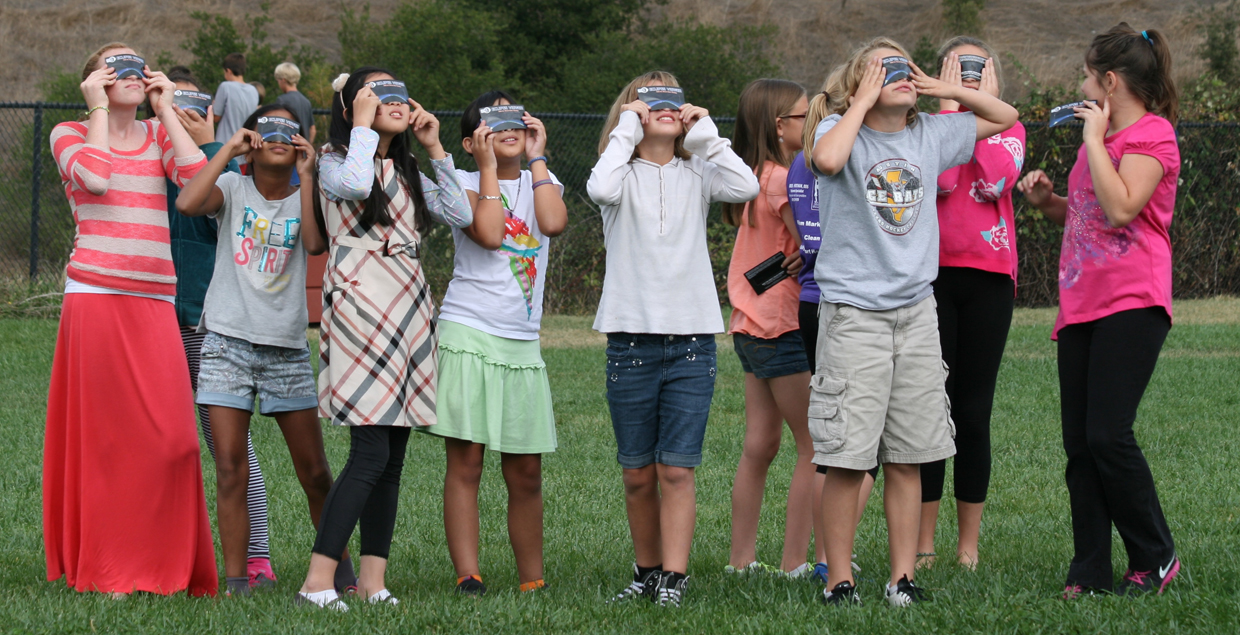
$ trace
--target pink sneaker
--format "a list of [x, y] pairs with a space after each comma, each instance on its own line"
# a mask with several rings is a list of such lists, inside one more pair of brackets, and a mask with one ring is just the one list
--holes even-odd
[[247, 560], [247, 571], [249, 579], [249, 586], [252, 588], [270, 588], [275, 586], [277, 579], [272, 568], [270, 558], [264, 558], [252, 557]]

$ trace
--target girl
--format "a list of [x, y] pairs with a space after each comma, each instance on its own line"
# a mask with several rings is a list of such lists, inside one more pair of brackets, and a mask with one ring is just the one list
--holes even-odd
[[[169, 221], [172, 257], [177, 276], [176, 312], [193, 390], [197, 393], [201, 348], [205, 335], [196, 332], [212, 273], [218, 240], [218, 222], [208, 216], [188, 217], [177, 212], [175, 206], [181, 188], [167, 180]], [[276, 579], [270, 559], [267, 496], [262, 474], [252, 443], [247, 439], [247, 459], [249, 470], [246, 497], [250, 526], [247, 566], [250, 587], [271, 587]], [[223, 144], [216, 141], [211, 116], [212, 107], [208, 105], [208, 112], [205, 118], [194, 111], [176, 108], [177, 115], [186, 131], [209, 160], [219, 152]], [[199, 91], [198, 82], [183, 66], [169, 69], [169, 79], [181, 90]], [[213, 458], [215, 451], [207, 405], [198, 405], [197, 409], [204, 440]], [[236, 160], [228, 162], [227, 172], [238, 172]]]
[[[66, 273], [67, 280], [49, 390], [43, 473], [44, 537], [49, 581], [63, 577], [77, 592], [97, 591], [122, 597], [136, 590], [169, 595], [186, 589], [192, 595], [215, 595], [218, 581], [203, 486], [188, 369], [181, 355], [175, 308], [176, 279], [170, 251], [164, 178], [183, 186], [207, 161], [178, 119], [173, 104], [174, 85], [162, 74], [143, 66], [142, 75], [117, 73], [115, 55], [137, 55], [129, 46], [115, 41], [91, 53], [83, 67], [81, 89], [87, 105], [85, 121], [61, 123], [52, 130], [51, 145], [75, 220], [77, 232]], [[139, 122], [135, 112], [149, 94], [156, 118]]]
[[[435, 424], [436, 342], [430, 291], [418, 256], [421, 239], [432, 219], [458, 228], [472, 224], [472, 211], [458, 181], [453, 163], [438, 139], [438, 120], [413, 100], [382, 103], [367, 82], [395, 79], [388, 70], [365, 66], [336, 79], [328, 146], [319, 164], [320, 211], [316, 229], [330, 242], [330, 257], [325, 271], [319, 383], [319, 411], [335, 424], [350, 426], [350, 456], [327, 497], [306, 580], [295, 600], [341, 611], [348, 609], [332, 586], [333, 572], [355, 526], [361, 522], [361, 564], [358, 590], [371, 603], [398, 601], [385, 588], [385, 573], [395, 522], [401, 472], [410, 428]], [[409, 131], [429, 153], [436, 182], [420, 174]]]
[[[860, 603], [849, 562], [856, 530], [858, 497], [866, 471], [882, 462], [886, 476], [884, 489], [893, 575], [885, 593], [892, 606], [904, 606], [925, 599], [913, 580], [920, 507], [919, 465], [955, 454], [931, 286], [938, 269], [938, 220], [933, 196], [925, 197], [925, 182], [935, 183], [940, 173], [971, 158], [974, 142], [1004, 131], [1016, 121], [1017, 111], [990, 95], [945, 83], [921, 73], [895, 41], [880, 37], [863, 46], [831, 74], [828, 91], [814, 97], [806, 133], [813, 129], [813, 143], [806, 144], [817, 178], [822, 242], [814, 271], [822, 299], [816, 373], [812, 379], [809, 415], [817, 464], [829, 466], [823, 489], [829, 583], [823, 597], [828, 604]], [[918, 94], [959, 101], [973, 112], [932, 117], [916, 112]]]
[[[938, 211], [940, 227], [939, 271], [934, 287], [943, 360], [950, 370], [946, 384], [956, 430], [954, 466], [954, 488], [958, 525], [957, 561], [976, 569], [981, 518], [990, 478], [991, 458], [989, 429], [996, 381], [1013, 312], [1017, 267], [1012, 192], [1024, 162], [1025, 128], [1018, 122], [1002, 134], [976, 142], [971, 162], [943, 172], [938, 179]], [[989, 46], [974, 37], [960, 36], [947, 41], [939, 51], [941, 81], [973, 90], [981, 90], [997, 98], [1002, 92], [1000, 61]], [[918, 547], [919, 564], [929, 566], [935, 559], [934, 536], [942, 494], [946, 460], [921, 464], [922, 508]], [[966, 78], [958, 58], [968, 55], [990, 60], [995, 72], [978, 77], [971, 67]], [[956, 102], [940, 99], [940, 114], [964, 111]]]
[[[305, 293], [306, 253], [323, 253], [326, 244], [317, 231], [303, 235], [300, 228], [313, 205], [312, 189], [289, 185], [294, 168], [307, 178], [312, 174], [316, 152], [299, 133], [289, 142], [265, 141], [255, 129], [270, 116], [296, 120], [291, 112], [278, 104], [259, 107], [177, 198], [177, 210], [188, 216], [212, 216], [219, 224], [223, 247], [216, 250], [214, 271], [198, 327], [203, 337], [197, 403], [208, 407], [216, 452], [218, 521], [229, 594], [249, 594], [245, 545], [250, 541], [250, 523], [247, 502], [249, 428], [255, 396], [261, 401], [260, 413], [274, 417], [284, 436], [300, 482], [308, 500], [311, 518], [317, 528], [324, 500], [332, 484], [318, 419], [313, 370], [305, 334], [308, 321]], [[248, 176], [223, 172], [233, 158], [246, 156], [250, 167]]]
[[706, 109], [688, 104], [653, 111], [637, 97], [642, 86], [678, 86], [673, 75], [656, 70], [633, 79], [614, 102], [599, 141], [600, 158], [586, 184], [591, 199], [601, 207], [607, 256], [605, 280], [594, 329], [607, 334], [607, 394], [623, 475], [627, 513], [636, 556], [633, 582], [613, 599], [622, 600], [641, 594], [661, 605], [679, 606], [687, 585], [687, 565], [696, 516], [694, 469], [699, 464], [716, 372], [715, 334], [724, 329], [706, 242], [706, 216], [711, 202], [744, 203], [760, 193], [756, 177], [719, 134]]
[[[449, 551], [456, 571], [458, 593], [479, 594], [485, 593], [478, 561], [479, 522], [478, 489], [486, 449], [500, 453], [501, 467], [508, 490], [508, 531], [516, 560], [521, 591], [543, 588], [541, 455], [557, 448], [550, 388], [538, 343], [549, 236], [558, 236], [568, 223], [561, 185], [547, 167], [545, 126], [527, 113], [522, 118], [527, 128], [495, 132], [482, 122], [481, 109], [514, 102], [508, 93], [493, 90], [479, 97], [465, 109], [461, 122], [462, 147], [477, 161], [478, 172], [457, 171], [473, 210], [473, 224], [452, 231], [456, 247], [454, 273], [444, 299], [438, 325], [440, 350], [437, 424], [426, 431], [444, 437], [447, 459], [444, 492], [444, 521]], [[520, 170], [522, 156], [529, 157], [529, 170]]]
[[1113, 588], [1111, 557], [1111, 524], [1122, 537], [1130, 562], [1117, 590], [1121, 594], [1162, 592], [1181, 569], [1148, 464], [1136, 442], [1133, 428], [1137, 409], [1171, 325], [1172, 257], [1168, 231], [1173, 214], [1180, 164], [1175, 128], [1178, 106], [1168, 42], [1158, 30], [1136, 32], [1125, 22], [1094, 38], [1085, 56], [1084, 97], [1098, 102], [1076, 108], [1076, 116], [1084, 121], [1083, 142], [1069, 180], [1067, 198], [1053, 193], [1053, 183], [1040, 169], [1025, 176], [1017, 186], [1033, 205], [1065, 228], [1059, 271], [1060, 309], [1056, 325], [1064, 446], [1068, 457], [1066, 479], [1070, 497], [1075, 553], [1067, 575], [1064, 599]]
[[[733, 308], [729, 330], [745, 373], [746, 434], [732, 492], [732, 537], [730, 562], [725, 571], [734, 572], [774, 568], [756, 561], [756, 534], [768, 470], [779, 449], [783, 421], [787, 421], [796, 443], [797, 460], [788, 494], [783, 555], [779, 571], [798, 577], [809, 574], [811, 567], [804, 562], [812, 525], [813, 447], [807, 424], [809, 369], [797, 323], [799, 288], [794, 277], [801, 265], [795, 226], [786, 190], [788, 163], [801, 146], [803, 120], [808, 106], [804, 89], [796, 82], [763, 78], [750, 83], [740, 96], [734, 146], [737, 153], [755, 173], [762, 192], [752, 203], [723, 205], [723, 221], [739, 227], [728, 273], [728, 295]], [[744, 273], [771, 257], [772, 253], [785, 253], [784, 268], [792, 275], [759, 295], [748, 282]]]

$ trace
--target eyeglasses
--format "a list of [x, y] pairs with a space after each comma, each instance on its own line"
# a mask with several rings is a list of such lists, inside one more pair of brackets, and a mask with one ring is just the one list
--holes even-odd
[[795, 115], [791, 115], [777, 116], [778, 119], [804, 119], [807, 117], [807, 113], [805, 114]]

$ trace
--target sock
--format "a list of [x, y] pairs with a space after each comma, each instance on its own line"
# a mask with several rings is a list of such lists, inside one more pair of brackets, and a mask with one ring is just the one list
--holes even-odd
[[652, 567], [643, 567], [639, 565], [637, 567], [637, 580], [639, 581], [645, 578], [651, 572], [662, 572], [662, 563], [661, 563]]
[[334, 574], [334, 586], [337, 592], [342, 592], [352, 587], [357, 588], [357, 578], [354, 572], [353, 566], [350, 558], [345, 558], [339, 562]]
[[243, 576], [239, 577], [226, 577], [226, 588], [229, 595], [234, 595], [248, 596], [250, 592], [249, 580], [248, 576]]
[[521, 583], [519, 588], [521, 592], [526, 592], [533, 591], [537, 589], [545, 588], [546, 586], [545, 580], [541, 578], [539, 579], [525, 583]]
[[667, 579], [667, 586], [672, 587], [682, 580], [686, 579], [688, 577], [686, 574], [672, 571], [666, 571]]

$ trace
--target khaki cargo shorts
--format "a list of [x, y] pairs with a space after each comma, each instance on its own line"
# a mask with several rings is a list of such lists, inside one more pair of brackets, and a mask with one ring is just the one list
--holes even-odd
[[932, 295], [912, 306], [884, 311], [868, 311], [848, 305], [822, 302], [819, 309], [820, 331], [817, 347], [817, 367], [812, 378], [809, 412], [809, 426], [815, 449], [814, 464], [857, 470], [869, 470], [879, 463], [920, 464], [944, 459], [955, 454], [955, 429], [945, 388], [947, 365], [942, 361], [935, 300]]

